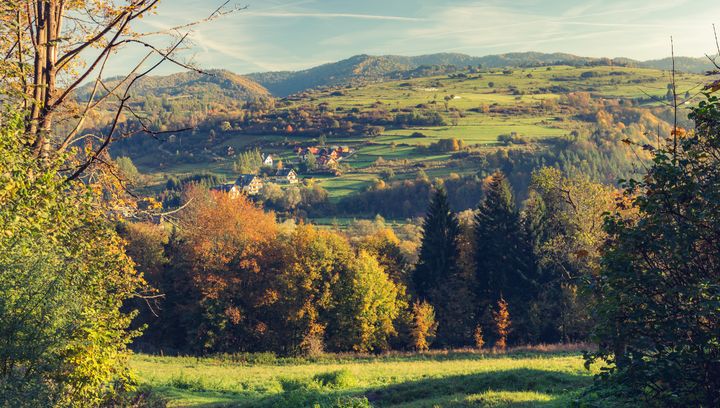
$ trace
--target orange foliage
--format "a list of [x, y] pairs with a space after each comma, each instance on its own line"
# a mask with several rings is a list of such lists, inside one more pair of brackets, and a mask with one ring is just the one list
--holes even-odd
[[510, 324], [511, 326], [510, 314], [508, 308], [508, 303], [501, 297], [497, 304], [498, 309], [493, 315], [496, 327], [496, 332], [498, 339], [495, 343], [495, 348], [501, 350], [505, 350], [507, 346], [507, 337], [510, 332]]
[[192, 186], [185, 192], [186, 208], [182, 211], [179, 222], [187, 256], [198, 281], [202, 282], [203, 293], [210, 298], [215, 298], [238, 278], [231, 275], [226, 276], [231, 264], [249, 270], [257, 270], [257, 258], [264, 244], [275, 239], [278, 231], [274, 213], [267, 213], [243, 196], [232, 198], [227, 193], [209, 191], [199, 186]]

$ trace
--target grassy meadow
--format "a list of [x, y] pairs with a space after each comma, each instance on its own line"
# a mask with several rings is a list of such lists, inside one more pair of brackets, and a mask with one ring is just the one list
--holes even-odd
[[169, 402], [171, 407], [392, 407], [396, 408], [497, 407], [563, 407], [575, 400], [592, 381], [592, 376], [597, 369], [585, 370], [579, 346], [563, 350], [517, 350], [504, 354], [481, 353], [474, 351], [436, 352], [425, 354], [393, 354], [385, 356], [356, 356], [330, 355], [313, 359], [283, 359], [267, 354], [243, 355], [211, 358], [165, 357], [139, 355], [133, 356], [132, 365], [142, 385]]

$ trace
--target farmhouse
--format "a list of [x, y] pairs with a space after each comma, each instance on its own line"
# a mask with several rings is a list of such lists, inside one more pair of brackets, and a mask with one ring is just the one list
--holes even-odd
[[229, 183], [225, 184], [213, 187], [211, 190], [216, 191], [218, 191], [226, 193], [230, 195], [230, 197], [234, 199], [238, 197], [242, 192], [241, 188], [234, 183]]
[[240, 187], [241, 191], [245, 193], [250, 196], [258, 195], [263, 186], [263, 182], [261, 178], [256, 175], [246, 174], [240, 176], [235, 183], [236, 186]]
[[272, 155], [270, 154], [266, 155], [263, 155], [262, 159], [263, 161], [263, 166], [272, 167], [274, 163], [274, 159]]
[[299, 157], [302, 161], [308, 160], [307, 159], [310, 154], [317, 156], [320, 152], [320, 149], [316, 147], [309, 147], [305, 148], [299, 147], [295, 149], [295, 152]]
[[281, 169], [276, 172], [275, 179], [276, 183], [283, 184], [297, 184], [299, 181], [297, 174], [293, 169]]
[[307, 161], [308, 157], [311, 153], [318, 158], [318, 163], [326, 162], [331, 158], [330, 162], [337, 162], [352, 154], [352, 150], [347, 146], [333, 146], [331, 147], [326, 147], [322, 148], [316, 147], [308, 147], [304, 148], [300, 147], [295, 148], [294, 151], [299, 157], [301, 161]]
[[336, 169], [338, 166], [338, 162], [336, 158], [332, 156], [328, 155], [324, 156], [321, 156], [321, 157], [317, 159], [317, 165], [322, 169]]

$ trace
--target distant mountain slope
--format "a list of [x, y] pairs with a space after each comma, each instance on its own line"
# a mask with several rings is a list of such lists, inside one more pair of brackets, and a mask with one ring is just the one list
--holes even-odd
[[[150, 76], [141, 79], [134, 84], [131, 92], [135, 102], [150, 99], [170, 99], [187, 98], [206, 101], [211, 104], [223, 105], [228, 103], [235, 104], [242, 101], [246, 101], [261, 97], [271, 97], [270, 93], [266, 88], [249, 78], [224, 70], [212, 70], [205, 74], [194, 72], [185, 72], [164, 76]], [[92, 88], [90, 84], [79, 90], [79, 98], [85, 98]], [[105, 82], [110, 88], [116, 84], [121, 78], [114, 78]]]
[[[683, 72], [696, 73], [704, 73], [715, 68], [706, 57], [697, 58], [687, 57], [675, 57], [675, 64], [676, 70]], [[639, 67], [666, 70], [672, 69], [673, 62], [671, 58], [663, 58], [665, 59], [649, 60], [636, 63]]]
[[[195, 128], [198, 124], [215, 117], [224, 117], [235, 114], [243, 109], [247, 102], [272, 104], [272, 96], [267, 89], [246, 77], [223, 70], [216, 70], [203, 74], [192, 71], [163, 76], [152, 76], [141, 78], [132, 87], [130, 100], [127, 106], [131, 109], [123, 117], [123, 127], [136, 131], [141, 127], [138, 122], [156, 131], [170, 131], [174, 129]], [[91, 122], [85, 122], [92, 129], [101, 131], [114, 120], [117, 107], [114, 98], [110, 98], [98, 108]], [[113, 145], [113, 152], [122, 152], [130, 145], [140, 149], [157, 149], [157, 144], [143, 132], [132, 137], [119, 140]], [[88, 84], [78, 90], [77, 100], [86, 101], [92, 91], [93, 84]], [[112, 78], [105, 81], [106, 88], [113, 88], [124, 78]], [[123, 90], [126, 84], [120, 84], [119, 89]], [[103, 96], [101, 90], [97, 97]]]
[[[405, 56], [389, 55], [381, 56], [359, 55], [337, 62], [326, 64], [305, 70], [294, 72], [285, 71], [248, 74], [248, 77], [263, 85], [275, 95], [282, 97], [316, 87], [343, 85], [369, 81], [376, 81], [401, 77], [403, 72], [411, 71], [423, 66], [446, 66], [465, 67], [469, 65], [490, 68], [515, 67], [564, 64], [577, 66], [590, 65], [607, 65], [612, 64], [668, 70], [673, 66], [670, 58], [643, 62], [625, 58], [616, 59], [584, 57], [563, 53], [522, 52], [478, 57], [455, 53], [444, 53], [415, 56]], [[677, 69], [686, 72], [700, 73], [712, 68], [707, 58], [677, 57], [676, 62]]]

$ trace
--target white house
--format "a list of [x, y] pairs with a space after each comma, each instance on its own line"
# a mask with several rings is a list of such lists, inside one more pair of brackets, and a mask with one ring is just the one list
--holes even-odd
[[275, 178], [276, 182], [282, 184], [295, 184], [300, 183], [296, 172], [292, 169], [281, 169], [276, 172]]

